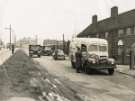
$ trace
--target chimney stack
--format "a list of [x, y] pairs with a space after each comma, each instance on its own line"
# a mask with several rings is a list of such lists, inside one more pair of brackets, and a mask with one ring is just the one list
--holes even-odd
[[118, 15], [118, 8], [119, 7], [115, 6], [111, 8], [111, 17], [117, 17]]
[[93, 15], [95, 16], [92, 16], [92, 24], [96, 24], [97, 22], [97, 15]]

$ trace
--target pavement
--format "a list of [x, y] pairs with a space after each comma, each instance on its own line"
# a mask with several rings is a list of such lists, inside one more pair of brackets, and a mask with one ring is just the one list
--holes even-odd
[[131, 76], [135, 78], [135, 69], [130, 69], [129, 65], [117, 65], [117, 67], [116, 71], [120, 73], [125, 74]]
[[1, 51], [0, 49], [0, 65], [1, 65], [12, 55], [10, 50], [6, 49], [2, 49]]

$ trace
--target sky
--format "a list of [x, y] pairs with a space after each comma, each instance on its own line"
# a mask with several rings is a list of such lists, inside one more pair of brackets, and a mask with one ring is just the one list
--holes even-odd
[[19, 39], [25, 37], [31, 37], [35, 38], [36, 35], [38, 35], [39, 43], [42, 43], [42, 40], [47, 39], [53, 39], [62, 40], [62, 34], [64, 34], [66, 40], [70, 40], [74, 34], [77, 34], [83, 30], [90, 24], [91, 24], [91, 19], [93, 15], [97, 14], [98, 16], [98, 20], [100, 20], [106, 18], [110, 16], [110, 11], [111, 7], [116, 6], [120, 7], [119, 8], [119, 13], [127, 11], [133, 9], [135, 9], [135, 1], [133, 0], [83, 0], [0, 0], [0, 13], [1, 11], [0, 18], [0, 38], [2, 38], [5, 42], [9, 42], [9, 32], [8, 28], [11, 23], [12, 27], [12, 40], [14, 40], [15, 35], [17, 39]]

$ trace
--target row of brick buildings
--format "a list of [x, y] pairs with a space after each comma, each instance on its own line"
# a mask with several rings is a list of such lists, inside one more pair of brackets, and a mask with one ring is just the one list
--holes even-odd
[[111, 8], [111, 15], [110, 17], [100, 21], [98, 21], [98, 19], [97, 15], [94, 15], [92, 18], [92, 24], [91, 24], [85, 29], [80, 33], [79, 33], [77, 37], [97, 37], [107, 39], [109, 43], [109, 51], [110, 57], [112, 57], [116, 58], [119, 63], [125, 64], [129, 63], [129, 53], [131, 49], [131, 47], [134, 48], [135, 46], [135, 9], [130, 11], [125, 12], [120, 14], [118, 12], [118, 7], [114, 6], [116, 7]]

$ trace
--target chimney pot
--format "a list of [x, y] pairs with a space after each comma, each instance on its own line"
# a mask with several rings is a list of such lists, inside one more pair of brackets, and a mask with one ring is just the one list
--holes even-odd
[[92, 24], [96, 24], [97, 22], [97, 15], [94, 15], [92, 18]]
[[118, 15], [118, 8], [119, 7], [115, 6], [111, 8], [111, 17], [117, 17]]

